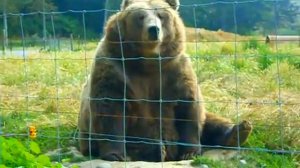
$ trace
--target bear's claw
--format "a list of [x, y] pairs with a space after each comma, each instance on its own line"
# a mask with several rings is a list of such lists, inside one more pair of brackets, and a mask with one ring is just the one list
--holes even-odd
[[102, 157], [104, 160], [115, 161], [125, 161], [124, 154], [114, 153], [116, 152], [110, 152], [112, 153], [107, 153], [106, 155]]
[[197, 156], [201, 154], [198, 152], [189, 152], [187, 153], [186, 153], [181, 156], [180, 155], [180, 160], [188, 160], [192, 159]]

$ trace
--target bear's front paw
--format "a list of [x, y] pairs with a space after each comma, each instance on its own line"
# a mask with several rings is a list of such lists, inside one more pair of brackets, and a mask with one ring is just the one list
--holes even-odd
[[114, 161], [123, 161], [128, 161], [129, 158], [126, 158], [126, 160], [125, 159], [125, 157], [124, 154], [119, 153], [115, 152], [112, 152], [108, 153], [103, 156], [102, 157], [103, 160]]
[[199, 151], [187, 152], [183, 154], [179, 157], [179, 160], [190, 160], [197, 156], [201, 155], [200, 149]]

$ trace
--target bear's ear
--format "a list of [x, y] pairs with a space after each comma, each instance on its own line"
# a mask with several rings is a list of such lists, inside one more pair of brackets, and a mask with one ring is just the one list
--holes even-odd
[[[165, 0], [174, 10], [178, 10], [179, 8], [180, 4], [179, 0]], [[133, 0], [123, 0], [121, 4], [121, 10], [124, 10], [127, 6], [133, 2]]]
[[118, 13], [116, 14], [111, 16], [107, 22], [107, 24], [105, 30], [105, 35], [106, 39], [110, 41], [119, 42], [123, 40], [124, 30], [124, 24], [121, 18], [120, 13]]
[[178, 10], [180, 5], [180, 4], [179, 0], [165, 0], [174, 10]]
[[131, 3], [131, 0], [123, 0], [121, 4], [120, 9], [123, 10]]

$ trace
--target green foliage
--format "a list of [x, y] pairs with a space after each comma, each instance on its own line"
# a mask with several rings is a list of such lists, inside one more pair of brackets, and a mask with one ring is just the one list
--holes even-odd
[[240, 70], [246, 67], [247, 66], [246, 63], [247, 65], [247, 60], [243, 58], [238, 58], [234, 60], [233, 59], [232, 64], [236, 69]]
[[287, 48], [285, 47], [289, 47], [287, 43], [283, 46], [279, 46], [286, 49], [283, 50], [274, 48], [273, 50], [271, 47], [264, 43], [259, 42], [256, 38], [252, 38], [243, 44], [243, 49], [248, 52], [252, 52], [255, 54], [256, 60], [260, 69], [263, 70], [267, 69], [270, 66], [278, 61], [279, 62], [287, 61], [288, 62], [292, 65], [299, 69], [300, 65], [300, 60], [298, 56], [297, 55], [298, 51], [294, 53], [289, 53]]
[[244, 42], [244, 47], [243, 48], [247, 50], [248, 49], [257, 49], [259, 47], [259, 43], [257, 39], [256, 38], [253, 38], [249, 39], [245, 44]]
[[226, 43], [222, 46], [221, 50], [221, 54], [229, 55], [233, 55], [235, 52], [235, 48], [234, 43]]
[[296, 55], [298, 54], [287, 53], [289, 52], [277, 50], [271, 51], [270, 47], [264, 44], [261, 45], [258, 45], [257, 51], [258, 51], [257, 61], [259, 65], [259, 68], [263, 70], [267, 69], [269, 66], [277, 62], [282, 62], [286, 61], [287, 62], [294, 67], [300, 69], [300, 60], [299, 56]]
[[39, 154], [41, 152], [38, 144], [33, 141], [31, 141], [29, 147], [31, 151], [35, 154]]
[[300, 69], [300, 57], [299, 56], [295, 56], [291, 55], [288, 57], [288, 63], [292, 65], [294, 65], [294, 67], [297, 67], [295, 68]]
[[274, 60], [274, 55], [262, 54], [258, 56], [257, 61], [259, 65], [259, 68], [263, 70], [268, 68], [270, 65], [274, 63], [275, 59]]
[[[40, 168], [45, 167], [58, 168], [63, 166], [61, 164], [51, 163], [49, 157], [40, 153], [41, 152], [39, 146], [36, 142], [32, 141], [30, 141], [25, 145], [18, 140], [14, 138], [8, 138], [0, 137], [0, 166], [5, 167], [20, 167], [18, 166], [27, 167], [36, 167]], [[25, 146], [27, 146], [28, 144], [29, 148]]]
[[[55, 5], [50, 1], [52, 0], [44, 0], [45, 4], [43, 4], [43, 1], [39, 0], [31, 0], [15, 1], [5, 0], [7, 1], [2, 0], [0, 4], [0, 13], [2, 13], [4, 8], [5, 9], [8, 13], [28, 12], [31, 11], [43, 10], [44, 7], [46, 11], [51, 11], [56, 10], [56, 9]], [[3, 3], [6, 2], [6, 4]], [[5, 8], [3, 7], [7, 7]]]

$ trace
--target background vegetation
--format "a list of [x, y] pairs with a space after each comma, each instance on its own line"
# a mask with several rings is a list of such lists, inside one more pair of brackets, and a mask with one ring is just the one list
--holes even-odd
[[[248, 41], [235, 43], [229, 42], [209, 42], [187, 43], [188, 53], [192, 56], [196, 72], [204, 94], [206, 108], [210, 111], [232, 119], [236, 122], [246, 119], [253, 123], [254, 131], [250, 138], [243, 148], [239, 157], [228, 161], [217, 162], [200, 158], [195, 160], [195, 164], [202, 163], [216, 165], [220, 164], [226, 167], [230, 167], [239, 165], [246, 167], [299, 167], [300, 159], [299, 153], [300, 145], [300, 118], [299, 114], [300, 108], [300, 48], [297, 43], [280, 44], [277, 49], [252, 39]], [[85, 47], [75, 51], [44, 51], [31, 54], [27, 57], [14, 56], [4, 57], [0, 60], [0, 86], [1, 94], [0, 99], [1, 131], [4, 136], [12, 136], [25, 142], [31, 141], [28, 137], [28, 125], [34, 125], [37, 129], [37, 137], [34, 141], [40, 145], [42, 154], [58, 148], [63, 149], [50, 158], [60, 161], [65, 160], [74, 161], [79, 159], [74, 156], [64, 152], [71, 146], [77, 146], [77, 129], [76, 129], [81, 87], [90, 69], [90, 65], [97, 42], [88, 42]], [[241, 165], [240, 160], [245, 160], [247, 164]]]
[[[235, 8], [237, 27], [235, 31], [234, 16], [234, 4], [230, 3], [218, 3], [211, 5], [206, 5], [219, 0], [181, 0], [180, 14], [184, 19], [186, 26], [191, 27], [199, 27], [211, 30], [216, 30], [221, 29], [225, 31], [234, 32], [241, 34], [273, 34], [277, 33], [282, 34], [299, 34], [300, 21], [299, 12], [299, 1], [295, 0], [279, 0], [275, 6], [275, 1], [255, 1], [251, 3], [242, 3], [246, 0], [238, 0]], [[85, 13], [85, 23], [87, 30], [87, 38], [98, 38], [101, 33], [106, 17], [109, 16], [119, 9], [121, 0], [91, 0], [87, 1], [79, 0], [24, 0], [20, 1], [2, 0], [0, 3], [0, 14], [4, 11], [7, 13], [27, 13], [41, 11], [49, 12], [56, 11], [63, 11], [74, 10], [78, 11], [87, 10], [94, 10], [94, 13]], [[79, 36], [83, 37], [83, 13], [73, 13], [69, 12], [54, 15], [56, 34], [62, 37], [69, 37], [71, 33], [75, 36]], [[40, 13], [39, 15], [29, 15], [24, 17], [24, 30], [26, 36], [43, 36], [43, 17]], [[20, 37], [20, 28], [19, 17], [14, 15], [8, 15], [8, 36], [13, 37]], [[53, 35], [51, 21], [51, 12], [46, 15], [46, 28], [48, 36]], [[203, 4], [198, 6], [193, 7], [193, 4]], [[225, 0], [232, 3], [235, 0]], [[0, 27], [3, 27], [3, 22], [0, 22]], [[277, 25], [277, 30], [275, 25]]]

